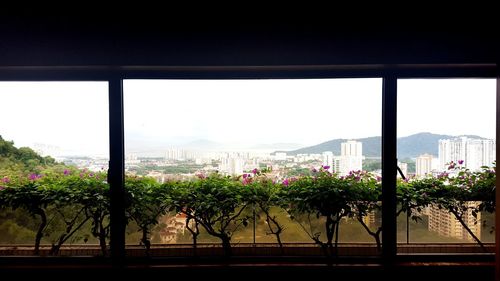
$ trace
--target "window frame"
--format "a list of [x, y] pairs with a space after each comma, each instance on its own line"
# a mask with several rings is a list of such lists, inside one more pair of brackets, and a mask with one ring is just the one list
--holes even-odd
[[[382, 189], [382, 223], [384, 227], [384, 234], [382, 238], [382, 262], [388, 265], [402, 259], [397, 255], [396, 216], [396, 195], [395, 190], [397, 161], [396, 157], [397, 93], [397, 80], [403, 78], [421, 78], [426, 79], [441, 78], [497, 78], [497, 125], [500, 118], [500, 78], [498, 66], [494, 64], [420, 64], [378, 65], [304, 65], [282, 66], [191, 66], [187, 67], [171, 66], [104, 66], [100, 67], [86, 66], [22, 66], [0, 67], [0, 81], [92, 81], [109, 82], [109, 129], [110, 161], [108, 178], [111, 191], [111, 203], [110, 218], [112, 222], [111, 229], [111, 263], [120, 267], [126, 263], [125, 242], [124, 166], [124, 122], [123, 99], [123, 80], [128, 79], [278, 79], [347, 78], [382, 78], [382, 175], [384, 179]], [[500, 255], [499, 235], [496, 234], [496, 255]], [[500, 230], [500, 217], [497, 210], [496, 221], [496, 228]], [[497, 203], [500, 199], [500, 192], [497, 188], [496, 195]], [[497, 140], [500, 136], [500, 132], [497, 129]], [[497, 146], [497, 160], [500, 153]]]

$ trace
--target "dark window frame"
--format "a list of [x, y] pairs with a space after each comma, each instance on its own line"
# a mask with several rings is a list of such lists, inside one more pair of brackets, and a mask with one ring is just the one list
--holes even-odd
[[[324, 78], [383, 78], [382, 101], [382, 162], [384, 182], [382, 189], [383, 204], [382, 221], [384, 227], [382, 261], [389, 264], [398, 260], [397, 252], [396, 221], [395, 211], [396, 207], [395, 187], [396, 179], [396, 156], [397, 80], [401, 78], [423, 78], [427, 79], [438, 78], [497, 78], [497, 121], [499, 120], [500, 94], [500, 82], [497, 64], [426, 64], [416, 65], [407, 64], [403, 65], [307, 65], [285, 66], [215, 66], [195, 67], [151, 66], [94, 67], [88, 66], [28, 67], [0, 67], [0, 81], [107, 81], [109, 86], [110, 167], [108, 176], [111, 188], [111, 254], [111, 261], [118, 266], [123, 266], [126, 260], [125, 250], [124, 169], [124, 138], [123, 79], [291, 79]], [[496, 215], [496, 228], [500, 229], [500, 216]], [[496, 248], [498, 256], [500, 247], [497, 234]], [[500, 200], [500, 191], [497, 189], [497, 200]], [[497, 129], [497, 139], [500, 134]]]

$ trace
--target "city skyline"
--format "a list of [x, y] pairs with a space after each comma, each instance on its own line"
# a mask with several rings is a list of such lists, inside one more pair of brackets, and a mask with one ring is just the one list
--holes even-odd
[[[381, 79], [318, 79], [295, 80], [124, 80], [126, 147], [142, 146], [146, 149], [157, 140], [171, 146], [204, 140], [239, 149], [256, 147], [279, 143], [297, 147], [312, 145], [339, 138], [352, 139], [381, 135]], [[58, 147], [66, 154], [79, 155], [106, 156], [109, 150], [108, 137], [108, 123], [107, 82], [0, 82], [0, 99], [4, 105], [0, 113], [0, 134], [4, 139], [14, 141], [16, 145], [33, 147], [35, 143]], [[398, 137], [405, 136], [420, 132], [455, 135], [471, 134], [487, 138], [495, 138], [495, 79], [472, 79], [434, 80], [412, 79], [398, 81]]]

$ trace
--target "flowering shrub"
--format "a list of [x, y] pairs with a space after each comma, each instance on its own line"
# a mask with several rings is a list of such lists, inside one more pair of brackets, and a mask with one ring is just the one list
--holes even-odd
[[281, 235], [285, 227], [278, 221], [278, 217], [272, 213], [272, 208], [276, 207], [280, 209], [284, 209], [287, 207], [287, 203], [283, 188], [265, 174], [271, 170], [262, 170], [254, 169], [252, 172], [253, 175], [249, 175], [245, 180], [250, 183], [247, 184], [249, 188], [246, 191], [248, 195], [247, 200], [258, 207], [261, 212], [265, 215], [265, 221], [269, 231], [266, 235], [274, 235], [282, 251], [283, 251], [283, 245], [281, 239]]
[[[379, 249], [382, 226], [372, 229], [362, 219], [381, 208], [381, 198], [380, 178], [364, 171], [354, 171], [345, 176], [330, 173], [327, 166], [312, 170], [310, 175], [284, 179], [277, 182], [267, 177], [266, 171], [257, 169], [238, 177], [224, 176], [216, 173], [208, 175], [200, 174], [195, 179], [184, 181], [172, 181], [161, 184], [152, 179], [144, 177], [126, 177], [127, 218], [137, 223], [142, 234], [141, 243], [149, 251], [151, 230], [157, 224], [160, 216], [168, 212], [183, 213], [186, 217], [186, 225], [193, 235], [194, 245], [201, 225], [207, 233], [220, 239], [227, 255], [231, 254], [231, 239], [235, 231], [247, 225], [250, 217], [245, 211], [248, 206], [255, 205], [265, 216], [269, 234], [275, 236], [278, 244], [283, 245], [280, 236], [285, 229], [271, 212], [271, 208], [283, 208], [296, 221], [313, 241], [322, 247], [328, 256], [336, 255], [341, 218], [355, 218], [375, 240]], [[107, 241], [109, 237], [109, 208], [110, 204], [109, 187], [104, 173], [95, 173], [85, 170], [68, 169], [57, 172], [35, 173], [20, 177], [0, 176], [0, 208], [24, 209], [36, 219], [35, 254], [39, 253], [40, 243], [43, 237], [52, 237], [52, 253], [56, 255], [61, 245], [75, 237], [86, 225], [90, 225], [90, 234], [98, 239], [103, 254], [107, 254]], [[414, 220], [418, 220], [420, 212], [426, 207], [432, 205], [449, 211], [459, 220], [481, 246], [481, 241], [470, 231], [463, 218], [469, 213], [475, 216], [480, 211], [495, 212], [495, 190], [496, 168], [483, 167], [481, 171], [471, 171], [463, 167], [463, 161], [449, 164], [449, 170], [437, 176], [398, 182], [397, 187], [398, 213], [407, 212]], [[481, 203], [470, 204], [471, 200]]]
[[171, 207], [170, 198], [168, 195], [168, 189], [164, 188], [153, 179], [145, 177], [126, 177], [125, 186], [127, 193], [127, 215], [128, 219], [134, 220], [142, 233], [141, 244], [145, 247], [146, 253], [149, 257], [150, 245], [151, 247], [150, 236], [152, 228], [153, 227], [158, 224], [159, 217], [166, 214]]
[[249, 218], [240, 216], [249, 203], [244, 196], [246, 194], [243, 183], [237, 178], [233, 178], [229, 176], [223, 176], [217, 173], [214, 173], [207, 176], [200, 177], [192, 181], [181, 183], [176, 186], [169, 186], [172, 188], [172, 203], [176, 210], [183, 213], [205, 229], [207, 233], [220, 239], [226, 255], [231, 256], [231, 248], [230, 241], [235, 231], [242, 226], [246, 226]]
[[[474, 217], [477, 224], [477, 216], [480, 211], [494, 212], [495, 208], [495, 177], [496, 164], [492, 170], [488, 167], [482, 167], [480, 171], [472, 171], [463, 166], [463, 161], [459, 160], [458, 163], [451, 162], [448, 166], [448, 172], [444, 172], [434, 179], [426, 179], [427, 182], [434, 181], [432, 185], [427, 184], [418, 183], [426, 188], [425, 192], [420, 195], [424, 202], [419, 204], [432, 205], [450, 212], [455, 217], [474, 240], [485, 250], [484, 245], [467, 224], [465, 218], [470, 214]], [[413, 188], [415, 191], [419, 189]]]
[[[283, 183], [289, 205], [288, 211], [294, 219], [302, 214], [306, 214], [306, 219], [302, 221], [298, 221], [302, 228], [314, 242], [321, 246], [327, 256], [336, 255], [338, 246], [338, 237], [340, 221], [343, 217], [352, 216], [353, 212], [353, 206], [349, 203], [360, 198], [356, 187], [357, 179], [351, 177], [347, 178], [343, 178], [331, 173], [324, 166], [311, 176], [306, 176]], [[324, 218], [324, 222], [326, 241], [321, 239], [321, 231], [315, 231], [311, 221], [311, 216], [318, 218]]]

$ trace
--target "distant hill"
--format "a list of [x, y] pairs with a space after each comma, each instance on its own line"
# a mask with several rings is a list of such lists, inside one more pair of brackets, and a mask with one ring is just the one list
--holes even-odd
[[2, 171], [11, 171], [15, 170], [20, 171], [33, 172], [37, 171], [38, 168], [43, 167], [51, 166], [56, 164], [55, 160], [50, 157], [43, 157], [39, 155], [34, 151], [31, 148], [25, 147], [18, 148], [14, 146], [14, 142], [4, 140], [0, 135], [0, 177]]
[[[458, 137], [457, 136], [434, 134], [425, 132], [404, 137], [398, 138], [397, 142], [398, 148], [398, 159], [410, 158], [414, 158], [422, 154], [427, 153], [438, 156], [438, 141], [441, 139], [448, 139]], [[320, 144], [291, 151], [285, 151], [290, 155], [302, 154], [321, 153], [328, 150], [339, 156], [340, 152], [341, 143], [346, 141], [349, 139], [335, 139]], [[381, 157], [381, 137], [369, 137], [367, 138], [353, 139], [363, 143], [363, 155], [370, 157]], [[467, 137], [483, 139], [482, 137], [471, 135], [466, 135]]]

